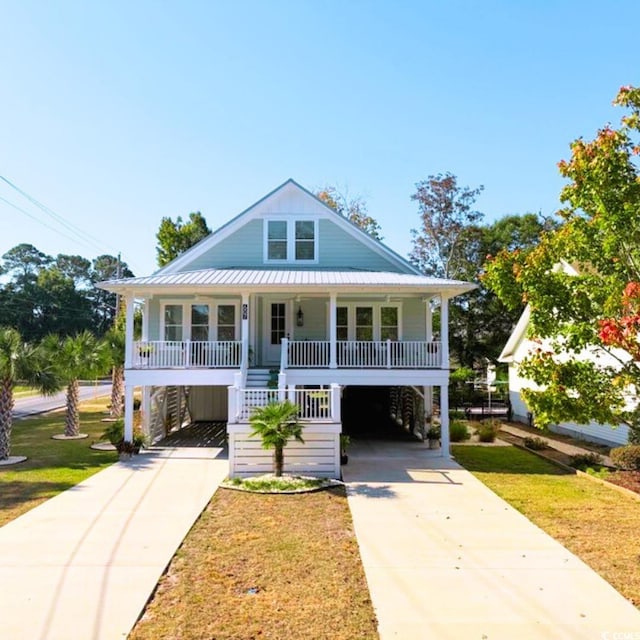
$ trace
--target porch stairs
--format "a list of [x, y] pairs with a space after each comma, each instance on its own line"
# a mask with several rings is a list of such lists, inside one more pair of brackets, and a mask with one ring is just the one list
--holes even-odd
[[263, 389], [273, 387], [277, 388], [278, 377], [277, 373], [272, 373], [271, 369], [259, 368], [251, 368], [247, 370], [246, 388], [261, 388]]

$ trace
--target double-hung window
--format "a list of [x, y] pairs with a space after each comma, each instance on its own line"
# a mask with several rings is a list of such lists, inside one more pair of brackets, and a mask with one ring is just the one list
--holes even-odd
[[318, 249], [317, 223], [314, 219], [293, 219], [279, 220], [274, 219], [265, 221], [265, 262], [284, 262], [288, 263], [305, 262], [316, 262]]

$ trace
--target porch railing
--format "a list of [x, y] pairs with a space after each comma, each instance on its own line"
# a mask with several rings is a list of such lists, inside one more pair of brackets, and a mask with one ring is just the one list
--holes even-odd
[[340, 386], [332, 384], [330, 388], [320, 389], [297, 389], [292, 387], [284, 389], [245, 388], [229, 387], [229, 415], [231, 419], [235, 415], [235, 422], [241, 423], [248, 422], [254, 409], [265, 406], [271, 402], [288, 399], [299, 407], [299, 419], [303, 421], [320, 422], [340, 422]]
[[[339, 368], [405, 368], [417, 369], [441, 367], [441, 343], [433, 341], [337, 341], [335, 366]], [[285, 340], [283, 346], [283, 368], [329, 368], [331, 364], [331, 343], [327, 341], [299, 341]]]
[[133, 348], [132, 366], [137, 369], [188, 368], [238, 368], [241, 363], [241, 341], [135, 341]]

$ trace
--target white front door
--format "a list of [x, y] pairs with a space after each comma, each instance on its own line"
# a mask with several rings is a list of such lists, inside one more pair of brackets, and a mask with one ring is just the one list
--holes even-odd
[[265, 365], [275, 365], [280, 363], [281, 353], [281, 339], [289, 334], [288, 304], [283, 301], [265, 300], [264, 315], [264, 332], [263, 336], [264, 352], [264, 356], [263, 360]]

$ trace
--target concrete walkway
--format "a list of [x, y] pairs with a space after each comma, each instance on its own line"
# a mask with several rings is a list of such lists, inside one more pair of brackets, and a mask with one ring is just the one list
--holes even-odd
[[435, 456], [420, 443], [354, 442], [350, 445], [348, 465], [343, 468], [353, 520], [372, 600], [377, 613], [381, 639], [492, 640], [536, 640], [640, 638], [640, 612], [586, 565], [496, 495], [455, 462]]
[[185, 448], [160, 450], [136, 456], [130, 461], [117, 463], [0, 528], [0, 636], [9, 640], [110, 640], [127, 637], [172, 556], [226, 474], [228, 463], [221, 449]]

